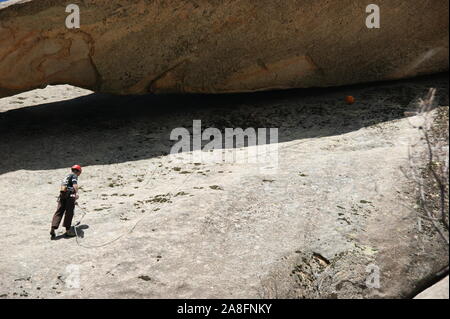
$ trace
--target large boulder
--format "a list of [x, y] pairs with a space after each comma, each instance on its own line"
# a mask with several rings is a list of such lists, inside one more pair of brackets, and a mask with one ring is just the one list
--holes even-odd
[[241, 1], [237, 0], [213, 1], [88, 0], [80, 2], [81, 29], [69, 29], [65, 26], [67, 0], [41, 0], [37, 1], [7, 1], [20, 3], [0, 9], [0, 97], [52, 84], [70, 84], [98, 91], [125, 94], [154, 92], [223, 93], [339, 85], [400, 78], [448, 70], [448, 0], [425, 1], [382, 0], [376, 1], [381, 10], [381, 28], [369, 29], [366, 25], [366, 1], [358, 0], [331, 1], [279, 0]]

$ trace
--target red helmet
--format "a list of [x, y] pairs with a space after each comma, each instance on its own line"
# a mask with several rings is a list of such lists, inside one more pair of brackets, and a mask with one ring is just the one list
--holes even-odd
[[81, 174], [82, 170], [82, 167], [79, 165], [75, 165], [70, 168], [73, 170], [78, 170]]

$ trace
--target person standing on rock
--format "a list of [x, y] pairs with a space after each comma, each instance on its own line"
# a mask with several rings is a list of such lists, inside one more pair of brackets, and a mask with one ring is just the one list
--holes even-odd
[[66, 176], [61, 183], [61, 187], [60, 194], [58, 198], [58, 204], [57, 209], [53, 217], [52, 222], [50, 234], [53, 240], [56, 236], [55, 231], [59, 226], [64, 214], [64, 220], [63, 225], [66, 229], [65, 235], [69, 237], [74, 237], [75, 233], [71, 230], [71, 226], [74, 213], [74, 209], [76, 201], [79, 197], [78, 192], [78, 176], [80, 176], [82, 169], [80, 165], [74, 165], [71, 169], [71, 173]]

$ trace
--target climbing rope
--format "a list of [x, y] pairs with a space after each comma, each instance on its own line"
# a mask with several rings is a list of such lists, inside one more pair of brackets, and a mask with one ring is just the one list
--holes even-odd
[[[77, 226], [78, 228], [80, 224], [83, 219], [87, 214], [86, 210], [84, 209], [77, 203], [76, 205], [82, 210], [83, 214], [83, 215], [79, 221], [78, 221], [74, 227], [74, 229], [78, 246], [91, 249], [94, 248], [100, 248], [111, 244], [115, 242], [134, 231], [134, 230], [137, 226], [143, 219], [147, 217], [147, 215], [145, 215], [137, 220], [137, 222], [127, 231], [114, 239], [102, 244], [98, 245], [90, 245], [82, 244], [79, 240], [79, 236], [77, 230]], [[189, 173], [180, 185], [184, 185], [190, 176]], [[150, 177], [151, 179], [154, 175], [154, 174], [159, 167], [156, 167], [153, 171]], [[160, 204], [156, 208], [160, 209]], [[161, 174], [161, 170], [158, 175], [159, 177]]]
[[[98, 245], [87, 245], [80, 243], [78, 234], [77, 229], [84, 218], [87, 214], [86, 210], [84, 209], [77, 203], [77, 206], [82, 210], [83, 214], [81, 218], [74, 227], [76, 237], [76, 241], [79, 246], [86, 248], [98, 248], [106, 246], [111, 244], [115, 242], [134, 231], [137, 226], [143, 219], [147, 217], [147, 215], [145, 215], [139, 219], [137, 221], [130, 229], [121, 235], [112, 240], [102, 244]], [[299, 142], [283, 147], [279, 147], [280, 152], [288, 148], [302, 144], [306, 141], [297, 141]], [[155, 168], [152, 173], [145, 186], [147, 186], [150, 180], [161, 165]], [[191, 175], [189, 173], [180, 185], [185, 185], [186, 182]], [[257, 154], [256, 156], [260, 156], [265, 153], [270, 152], [270, 150], [265, 152]], [[158, 177], [162, 174], [160, 169]], [[215, 165], [213, 162], [209, 165]], [[156, 208], [160, 208], [159, 204]]]

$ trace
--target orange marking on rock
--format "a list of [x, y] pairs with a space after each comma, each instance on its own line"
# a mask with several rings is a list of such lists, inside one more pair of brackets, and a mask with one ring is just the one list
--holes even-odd
[[345, 102], [350, 105], [354, 103], [355, 103], [355, 98], [352, 96], [346, 96], [345, 98]]

